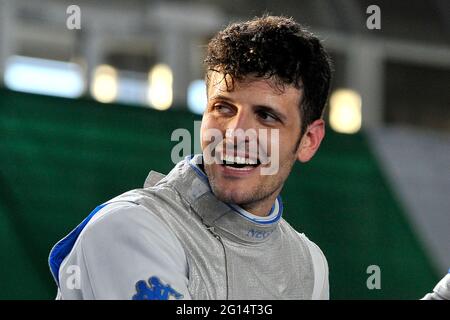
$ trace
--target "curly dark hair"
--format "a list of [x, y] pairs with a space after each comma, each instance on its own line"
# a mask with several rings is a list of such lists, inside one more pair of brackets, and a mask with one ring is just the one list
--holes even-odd
[[302, 136], [306, 130], [307, 126], [317, 119], [321, 118], [328, 97], [331, 77], [331, 60], [318, 38], [292, 19], [287, 17], [265, 15], [245, 22], [231, 24], [212, 38], [208, 45], [205, 61], [206, 67], [206, 81], [209, 86], [209, 71], [217, 71], [231, 77], [231, 86], [227, 82], [227, 89], [232, 90], [234, 80], [243, 80], [246, 76], [251, 75], [258, 77], [274, 79], [277, 86], [283, 91], [284, 85], [292, 85], [299, 89], [303, 89], [304, 95], [300, 103], [301, 129]]

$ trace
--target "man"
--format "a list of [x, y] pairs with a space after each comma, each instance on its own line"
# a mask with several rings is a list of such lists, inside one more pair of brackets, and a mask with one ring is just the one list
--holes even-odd
[[178, 163], [167, 176], [153, 172], [149, 174], [143, 189], [132, 190], [97, 207], [72, 233], [55, 245], [50, 255], [50, 267], [58, 286], [60, 299], [329, 299], [327, 262], [321, 250], [303, 234], [298, 234], [282, 217], [283, 206], [279, 195], [294, 163], [309, 161], [318, 149], [325, 132], [322, 115], [329, 91], [330, 75], [330, 60], [318, 39], [290, 18], [271, 16], [264, 16], [247, 22], [230, 25], [210, 41], [205, 62], [208, 102], [203, 118], [201, 132], [203, 154], [189, 157]]

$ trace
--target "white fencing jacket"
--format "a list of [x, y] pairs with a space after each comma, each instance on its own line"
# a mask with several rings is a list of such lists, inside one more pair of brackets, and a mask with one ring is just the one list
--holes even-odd
[[328, 263], [321, 250], [303, 234], [298, 233], [281, 217], [283, 208], [279, 197], [267, 217], [258, 217], [235, 205], [229, 205], [218, 200], [211, 191], [207, 177], [197, 164], [202, 160], [201, 155], [189, 157], [177, 164], [167, 176], [151, 171], [143, 188], [129, 191], [99, 206], [75, 229], [52, 248], [49, 260], [50, 268], [58, 287], [58, 299], [285, 299], [329, 299]]

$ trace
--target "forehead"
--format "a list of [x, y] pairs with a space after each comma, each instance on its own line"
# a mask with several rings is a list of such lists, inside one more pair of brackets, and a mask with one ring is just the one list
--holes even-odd
[[241, 80], [232, 80], [228, 74], [225, 78], [222, 72], [211, 71], [209, 74], [209, 82], [207, 90], [208, 95], [208, 99], [212, 99], [219, 95], [237, 99], [256, 100], [270, 100], [276, 102], [281, 102], [298, 105], [302, 96], [302, 90], [296, 88], [292, 85], [286, 85], [282, 86], [273, 78], [264, 78], [252, 76], [248, 76]]

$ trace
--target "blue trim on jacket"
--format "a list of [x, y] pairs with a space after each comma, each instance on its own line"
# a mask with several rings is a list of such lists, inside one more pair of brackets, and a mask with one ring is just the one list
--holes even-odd
[[63, 261], [70, 252], [79, 236], [82, 231], [88, 223], [94, 216], [100, 210], [108, 204], [106, 203], [96, 207], [81, 223], [64, 238], [54, 245], [50, 253], [49, 260], [49, 264], [52, 275], [58, 286], [59, 286], [59, 273], [60, 267]]

